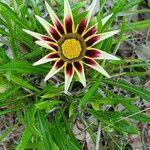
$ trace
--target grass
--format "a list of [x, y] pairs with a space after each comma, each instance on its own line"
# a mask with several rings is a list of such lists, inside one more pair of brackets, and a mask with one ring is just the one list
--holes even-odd
[[[79, 83], [77, 77], [74, 78], [70, 90], [70, 96], [66, 95], [62, 92], [64, 87], [63, 80], [63, 73], [57, 74], [57, 78], [60, 82], [55, 86], [55, 78], [46, 84], [43, 85], [42, 80], [51, 67], [48, 63], [42, 66], [34, 67], [31, 65], [48, 51], [34, 44], [34, 39], [27, 35], [21, 30], [24, 28], [41, 33], [45, 32], [44, 30], [34, 17], [34, 15], [42, 15], [42, 10], [46, 11], [42, 1], [27, 0], [25, 4], [20, 0], [14, 0], [8, 5], [0, 1], [0, 13], [2, 17], [0, 19], [0, 42], [8, 46], [8, 48], [12, 53], [13, 59], [9, 58], [3, 45], [0, 49], [0, 89], [4, 89], [0, 96], [0, 117], [4, 117], [10, 113], [14, 113], [16, 117], [14, 125], [9, 127], [3, 134], [0, 134], [0, 142], [4, 142], [8, 135], [20, 124], [24, 125], [24, 130], [16, 145], [11, 145], [10, 149], [22, 150], [26, 149], [53, 150], [79, 150], [83, 149], [83, 143], [77, 139], [72, 130], [72, 125], [75, 124], [75, 120], [79, 120], [84, 126], [85, 131], [87, 131], [95, 145], [100, 143], [95, 141], [98, 137], [95, 131], [100, 130], [105, 135], [112, 138], [111, 143], [115, 144], [115, 149], [124, 149], [124, 145], [119, 144], [112, 136], [112, 132], [119, 136], [126, 136], [130, 134], [139, 134], [138, 129], [130, 124], [129, 118], [142, 122], [150, 122], [150, 117], [145, 115], [141, 109], [136, 106], [134, 102], [141, 98], [149, 102], [150, 100], [150, 91], [119, 79], [130, 76], [138, 76], [142, 79], [150, 75], [146, 72], [146, 68], [150, 64], [137, 59], [126, 59], [124, 58], [120, 61], [100, 62], [113, 78], [108, 80], [98, 73], [90, 69], [86, 69], [86, 75], [88, 84], [86, 88], [78, 87]], [[110, 38], [95, 46], [107, 52], [116, 54], [118, 50], [119, 45], [129, 37], [127, 36], [135, 30], [147, 29], [150, 25], [150, 20], [139, 21], [131, 23], [127, 21], [128, 13], [134, 13], [147, 12], [148, 10], [133, 11], [132, 8], [140, 3], [145, 1], [139, 0], [133, 0], [128, 2], [125, 0], [116, 0], [114, 5], [109, 13], [113, 13], [113, 15], [104, 27], [102, 26], [101, 19], [105, 16], [104, 7], [106, 0], [101, 0], [100, 11], [93, 19], [91, 23], [98, 22], [98, 28], [99, 32], [108, 31], [112, 29], [120, 29], [120, 35], [114, 39]], [[76, 14], [85, 3], [81, 0], [79, 2], [71, 5], [76, 23], [84, 17], [86, 13], [80, 14]], [[131, 93], [129, 98], [115, 93], [109, 87], [115, 87], [120, 88]], [[62, 20], [63, 12], [63, 1], [60, 0], [55, 2], [57, 3], [57, 14]], [[126, 111], [120, 112], [113, 109], [119, 104], [123, 105]], [[120, 65], [123, 69], [138, 68], [138, 72], [133, 72], [126, 70], [120, 73]], [[86, 118], [93, 116], [98, 122], [98, 124], [94, 125]], [[114, 22], [119, 15], [121, 24], [117, 26]], [[107, 106], [111, 107], [114, 111], [106, 110], [102, 110], [103, 106]]]

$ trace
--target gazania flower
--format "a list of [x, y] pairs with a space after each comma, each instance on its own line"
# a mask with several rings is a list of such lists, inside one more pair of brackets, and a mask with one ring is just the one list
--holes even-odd
[[[95, 61], [101, 59], [118, 60], [118, 58], [112, 55], [98, 49], [94, 48], [94, 45], [105, 39], [110, 37], [119, 32], [118, 30], [97, 34], [97, 24], [89, 28], [89, 22], [91, 18], [92, 14], [98, 0], [93, 1], [88, 10], [87, 16], [79, 22], [79, 23], [75, 28], [75, 25], [71, 9], [68, 0], [64, 0], [64, 19], [63, 24], [59, 19], [47, 2], [45, 4], [52, 21], [53, 25], [49, 23], [45, 20], [38, 16], [36, 16], [37, 19], [42, 25], [45, 29], [49, 35], [44, 35], [27, 30], [24, 29], [25, 32], [29, 34], [38, 39], [35, 43], [41, 46], [50, 50], [51, 52], [41, 59], [33, 64], [34, 66], [54, 61], [54, 64], [52, 68], [45, 78], [45, 82], [46, 81], [62, 69], [64, 68], [65, 78], [65, 93], [67, 92], [75, 72], [78, 76], [80, 81], [85, 88], [86, 82], [83, 63], [84, 64], [96, 70], [105, 76], [110, 78], [109, 74]], [[111, 16], [111, 14], [102, 20], [103, 26]]]

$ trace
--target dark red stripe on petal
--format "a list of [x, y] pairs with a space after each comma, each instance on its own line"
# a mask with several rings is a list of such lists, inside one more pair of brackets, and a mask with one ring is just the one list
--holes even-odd
[[100, 39], [100, 36], [98, 35], [96, 35], [92, 37], [86, 42], [87, 46], [91, 46]]
[[63, 35], [64, 33], [64, 29], [61, 23], [57, 20], [56, 19], [55, 24], [59, 32]]
[[63, 60], [59, 60], [55, 65], [56, 69], [58, 69], [62, 67], [64, 65], [64, 61]]
[[73, 71], [73, 67], [71, 63], [68, 63], [66, 67], [66, 73], [70, 78], [72, 75]]
[[57, 51], [58, 51], [58, 46], [52, 43], [49, 43], [48, 45]]
[[93, 60], [88, 58], [84, 58], [83, 61], [87, 64], [94, 66], [96, 65], [96, 62]]
[[42, 38], [44, 41], [55, 42], [53, 39], [47, 36], [42, 36]]
[[87, 20], [85, 19], [83, 19], [79, 24], [77, 31], [77, 33], [81, 35], [84, 31], [86, 28], [87, 24]]
[[72, 33], [72, 31], [73, 21], [71, 17], [67, 17], [69, 18], [66, 18], [65, 22], [66, 32], [68, 33]]
[[95, 26], [93, 27], [86, 32], [86, 34], [82, 37], [85, 39], [90, 36], [91, 36], [95, 34], [97, 30]]
[[89, 57], [96, 58], [101, 56], [101, 53], [99, 51], [95, 50], [87, 50], [85, 55]]
[[49, 54], [47, 58], [50, 59], [55, 58], [59, 58], [59, 55], [56, 53], [51, 53], [53, 54]]
[[51, 35], [52, 35], [55, 40], [59, 40], [60, 38], [60, 36], [55, 28], [50, 27], [49, 31]]
[[83, 69], [81, 64], [79, 62], [75, 62], [74, 64], [75, 68], [79, 71], [78, 72], [82, 73]]

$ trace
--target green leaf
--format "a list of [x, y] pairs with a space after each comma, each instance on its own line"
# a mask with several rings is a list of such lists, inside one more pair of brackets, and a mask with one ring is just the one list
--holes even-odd
[[37, 128], [36, 124], [36, 120], [35, 116], [36, 112], [36, 107], [35, 109], [34, 105], [32, 105], [28, 108], [30, 109], [25, 109], [25, 112], [24, 123], [27, 129], [31, 131], [30, 132], [34, 135], [39, 138], [40, 137], [42, 136]]
[[32, 135], [29, 129], [28, 131], [28, 128], [25, 128], [25, 129], [23, 133], [22, 137], [19, 143], [16, 148], [16, 150], [25, 150], [27, 145], [28, 144], [30, 140]]
[[36, 66], [36, 67], [29, 63], [21, 61], [13, 61], [11, 62], [10, 62], [1, 66], [0, 67], [0, 71], [10, 71], [20, 73], [29, 73], [34, 75], [37, 74], [41, 74], [49, 72], [47, 71], [49, 70], [43, 67]]
[[126, 25], [126, 31], [130, 31], [128, 30], [132, 31], [136, 30], [149, 29], [150, 25], [150, 20], [143, 20], [145, 21], [140, 21], [131, 23]]
[[110, 84], [114, 86], [116, 86], [120, 88], [124, 89], [137, 95], [143, 98], [148, 101], [150, 101], [150, 91], [144, 89], [140, 87], [134, 86], [136, 85], [129, 84], [126, 82], [114, 80], [108, 80], [104, 79], [103, 81], [108, 84]]
[[10, 96], [17, 92], [21, 87], [20, 86], [16, 86], [12, 89], [11, 89], [5, 93], [1, 94], [0, 95], [0, 101], [4, 101], [6, 99]]
[[0, 3], [0, 13], [3, 14], [1, 15], [7, 19], [5, 20], [10, 22], [10, 20], [13, 20], [13, 22], [23, 28], [26, 28], [26, 25], [24, 23], [13, 10], [9, 9], [11, 8], [9, 7], [5, 4], [1, 2]]
[[[42, 135], [39, 149], [42, 150], [48, 150], [46, 149], [53, 150], [58, 150], [58, 148], [54, 142], [52, 138], [50, 130], [48, 121], [46, 120], [44, 114], [42, 112], [38, 111], [37, 114], [37, 121], [39, 130], [41, 134]], [[59, 138], [60, 142], [62, 139], [60, 140]]]
[[74, 114], [74, 109], [75, 105], [74, 107], [74, 101], [72, 101], [69, 107], [69, 118], [73, 116]]
[[12, 131], [14, 129], [17, 127], [17, 124], [11, 126], [0, 135], [0, 142], [2, 142]]
[[113, 22], [115, 19], [117, 14], [123, 10], [125, 5], [126, 5], [126, 1], [124, 0], [116, 0], [111, 10], [111, 13], [113, 13], [113, 15], [105, 25], [104, 27], [103, 25], [103, 30], [102, 31], [110, 28], [110, 26]]
[[0, 65], [7, 63], [10, 59], [9, 58], [6, 54], [4, 50], [5, 49], [0, 48]]
[[120, 133], [124, 133], [125, 131], [125, 133], [136, 134], [138, 133], [138, 130], [134, 127], [129, 125], [126, 120], [121, 119], [122, 115], [116, 112], [115, 113], [113, 112], [106, 112], [105, 110], [105, 112], [98, 110], [100, 111], [95, 111], [90, 109], [86, 109], [87, 111], [93, 115], [98, 119], [104, 123], [104, 128], [111, 127], [117, 131], [122, 132]]
[[102, 76], [100, 75], [95, 83], [87, 92], [81, 99], [79, 105], [80, 107], [84, 105], [89, 99], [90, 101], [90, 99], [94, 94], [98, 88], [100, 83], [102, 80]]
[[142, 0], [132, 0], [128, 2], [127, 5], [124, 6], [124, 10], [127, 10], [135, 6], [136, 5], [137, 5], [142, 2], [144, 1]]
[[41, 102], [35, 104], [36, 107], [40, 110], [46, 109], [46, 108], [50, 109], [55, 106], [63, 103], [63, 102], [56, 100], [49, 100]]
[[40, 90], [36, 88], [21, 78], [18, 77], [11, 74], [9, 77], [9, 81], [10, 80], [19, 85], [22, 87], [29, 89], [34, 91], [39, 92]]
[[[70, 129], [67, 129], [68, 127], [70, 128], [70, 126], [63, 126], [63, 123], [60, 122], [60, 119], [57, 115], [56, 118], [53, 123], [53, 124], [50, 125], [50, 129], [52, 137], [58, 146], [60, 150], [81, 150], [81, 148], [77, 142], [77, 141], [74, 140], [74, 138], [70, 137], [68, 133], [66, 132]], [[62, 115], [64, 115], [63, 112]]]

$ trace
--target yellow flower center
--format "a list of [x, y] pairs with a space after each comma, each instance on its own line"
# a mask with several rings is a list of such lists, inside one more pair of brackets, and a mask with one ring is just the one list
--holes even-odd
[[77, 58], [80, 56], [82, 50], [81, 45], [79, 41], [75, 39], [68, 39], [66, 40], [65, 40], [63, 44], [61, 46], [63, 55], [68, 59], [72, 59]]

